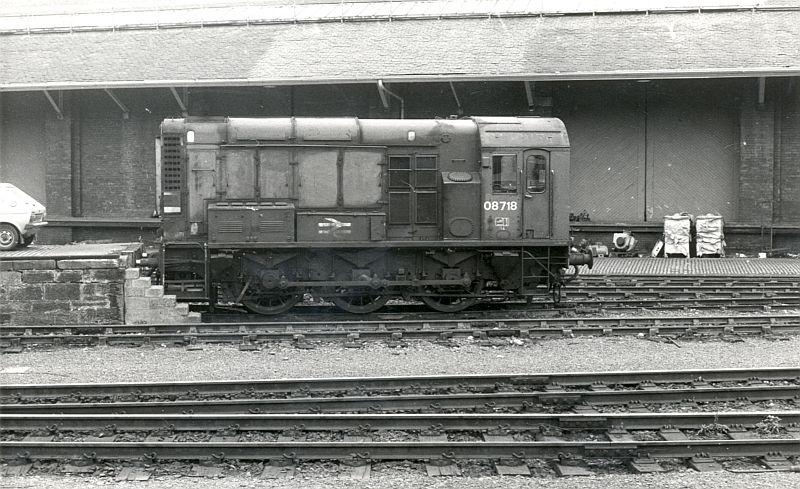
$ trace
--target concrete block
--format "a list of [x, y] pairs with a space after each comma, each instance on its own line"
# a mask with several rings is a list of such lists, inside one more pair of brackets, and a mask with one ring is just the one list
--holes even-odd
[[57, 271], [55, 277], [55, 282], [68, 283], [78, 283], [83, 281], [84, 273], [80, 270], [63, 270], [61, 271]]
[[144, 321], [149, 321], [150, 316], [149, 311], [141, 309], [134, 310], [128, 309], [125, 312], [125, 324], [132, 324], [136, 323], [139, 324]]
[[181, 319], [177, 319], [176, 315], [172, 309], [159, 309], [153, 311], [153, 315], [152, 322], [157, 323], [164, 324], [168, 324], [178, 322], [182, 322]]
[[31, 313], [36, 314], [57, 311], [71, 311], [71, 306], [70, 301], [64, 300], [44, 300], [42, 301], [30, 301]]
[[8, 260], [0, 260], [0, 271], [9, 271], [13, 270], [13, 262]]
[[0, 285], [14, 286], [22, 284], [22, 272], [14, 271], [0, 271]]
[[56, 268], [56, 264], [55, 260], [49, 259], [42, 259], [40, 260], [16, 260], [12, 261], [12, 265], [14, 270], [39, 270], [54, 269]]
[[88, 279], [93, 282], [123, 281], [124, 277], [124, 270], [117, 268], [110, 268], [106, 269], [90, 269]]
[[73, 283], [47, 283], [43, 285], [44, 295], [44, 299], [49, 300], [79, 300], [81, 296], [81, 284]]
[[8, 289], [8, 301], [23, 301], [42, 300], [44, 295], [43, 289], [42, 285], [22, 285], [24, 286], [15, 287]]
[[149, 289], [147, 288], [126, 286], [125, 291], [125, 297], [145, 297], [145, 292]]
[[125, 285], [134, 288], [141, 288], [146, 289], [151, 286], [151, 279], [148, 277], [141, 277], [130, 281], [129, 285], [127, 280]]
[[187, 303], [180, 303], [175, 307], [175, 311], [180, 315], [185, 316], [189, 314], [189, 304]]
[[161, 306], [163, 307], [171, 309], [169, 310], [174, 310], [177, 304], [176, 301], [176, 297], [173, 295], [164, 295], [161, 299]]
[[119, 324], [123, 322], [122, 311], [115, 308], [101, 307], [83, 309], [78, 311], [78, 317], [80, 322], [88, 324]]
[[30, 313], [31, 309], [31, 301], [3, 301], [0, 305], [0, 314], [20, 315]]
[[163, 285], [151, 285], [147, 290], [146, 288], [145, 295], [147, 297], [163, 297], [164, 293]]
[[25, 283], [35, 283], [54, 282], [55, 280], [56, 270], [23, 270], [22, 273], [22, 281]]
[[65, 324], [77, 324], [78, 314], [71, 311], [51, 311], [39, 314], [34, 311], [33, 310], [29, 316], [35, 320], [33, 322], [27, 324], [50, 324], [54, 325]]
[[150, 309], [150, 305], [149, 298], [141, 297], [126, 297], [125, 302], [125, 310], [128, 312], [143, 311], [147, 311]]
[[137, 268], [129, 268], [125, 269], [125, 273], [124, 277], [126, 281], [127, 280], [136, 279], [140, 277], [140, 270]]
[[80, 284], [80, 298], [83, 300], [89, 300], [93, 298], [105, 298], [112, 294], [112, 284], [106, 283], [90, 283], [86, 284]]
[[77, 301], [70, 301], [70, 305], [71, 309], [76, 311], [92, 309], [110, 309], [109, 300], [79, 300]]
[[186, 322], [193, 323], [197, 323], [201, 322], [201, 313], [197, 312], [190, 312], [186, 317]]
[[117, 259], [107, 258], [109, 259], [68, 259], [58, 260], [58, 268], [63, 270], [64, 269], [114, 269], [119, 268], [119, 263]]

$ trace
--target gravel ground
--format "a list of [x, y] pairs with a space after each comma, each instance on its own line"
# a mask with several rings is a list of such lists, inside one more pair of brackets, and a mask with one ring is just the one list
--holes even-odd
[[736, 344], [718, 340], [700, 341], [678, 341], [679, 346], [632, 337], [600, 338], [578, 337], [495, 347], [482, 347], [469, 340], [458, 341], [460, 347], [454, 348], [423, 341], [411, 342], [407, 348], [392, 349], [373, 341], [360, 350], [328, 344], [312, 350], [300, 350], [287, 345], [275, 345], [260, 351], [242, 352], [234, 346], [207, 346], [200, 352], [173, 347], [157, 347], [153, 349], [105, 347], [26, 351], [20, 354], [0, 356], [0, 383], [140, 382], [279, 378], [411, 375], [526, 373], [547, 372], [769, 367], [786, 367], [800, 365], [800, 337], [788, 337], [781, 340], [769, 340], [754, 336]]
[[405, 470], [390, 470], [378, 474], [374, 472], [370, 480], [362, 481], [334, 478], [322, 479], [313, 475], [299, 475], [290, 480], [267, 480], [249, 476], [229, 476], [222, 479], [202, 479], [172, 476], [146, 482], [117, 483], [112, 478], [40, 476], [6, 478], [0, 481], [0, 487], [13, 488], [60, 489], [66, 487], [80, 488], [113, 486], [120, 489], [165, 488], [211, 489], [272, 488], [327, 489], [417, 488], [502, 489], [533, 488], [564, 489], [606, 489], [613, 488], [640, 489], [674, 489], [697, 488], [718, 489], [724, 487], [731, 489], [771, 489], [800, 487], [800, 473], [787, 474], [765, 473], [760, 474], [704, 473], [685, 471], [644, 475], [610, 475], [561, 479], [520, 477], [430, 478], [422, 473]]
[[[729, 368], [797, 366], [800, 362], [800, 336], [773, 340], [756, 337], [733, 343], [718, 340], [696, 341], [678, 341], [678, 345], [633, 337], [601, 338], [579, 337], [482, 348], [470, 340], [459, 340], [455, 348], [422, 341], [409, 343], [407, 348], [392, 349], [375, 342], [368, 343], [363, 349], [350, 349], [328, 344], [312, 350], [299, 350], [287, 345], [274, 345], [257, 352], [242, 352], [232, 346], [207, 346], [202, 351], [187, 351], [181, 348], [159, 347], [153, 349], [102, 347], [81, 349], [33, 350], [16, 355], [0, 355], [0, 383], [138, 382], [313, 377], [512, 373], [670, 369]], [[249, 474], [230, 475], [222, 479], [200, 479], [170, 475], [144, 483], [115, 483], [111, 477], [90, 477], [39, 475], [0, 479], [0, 488], [80, 488], [112, 485], [123, 488], [227, 488], [272, 487], [336, 489], [340, 488], [405, 487], [416, 488], [441, 487], [514, 489], [523, 487], [574, 488], [744, 488], [780, 488], [800, 487], [800, 474], [762, 474], [702, 473], [686, 470], [656, 475], [604, 475], [574, 479], [489, 477], [429, 478], [419, 469], [393, 467], [374, 472], [368, 482], [326, 477], [325, 471], [305, 470], [294, 479], [279, 481], [263, 480]]]

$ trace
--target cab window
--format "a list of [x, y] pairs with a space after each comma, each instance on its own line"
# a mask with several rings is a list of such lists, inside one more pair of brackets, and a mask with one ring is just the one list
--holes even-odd
[[493, 193], [513, 193], [517, 191], [517, 160], [516, 155], [493, 155], [492, 159]]
[[527, 193], [541, 193], [546, 190], [547, 178], [547, 161], [544, 155], [532, 155], [527, 157], [526, 162], [526, 189]]

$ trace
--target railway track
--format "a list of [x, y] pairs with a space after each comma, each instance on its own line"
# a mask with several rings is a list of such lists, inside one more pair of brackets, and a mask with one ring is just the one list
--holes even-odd
[[453, 339], [470, 337], [491, 344], [493, 339], [514, 337], [527, 338], [550, 338], [566, 336], [633, 335], [688, 337], [713, 335], [796, 334], [800, 331], [800, 318], [795, 314], [763, 314], [755, 315], [725, 314], [697, 316], [626, 316], [622, 317], [592, 316], [537, 318], [512, 318], [500, 313], [501, 319], [459, 317], [427, 320], [395, 318], [390, 316], [375, 320], [357, 320], [243, 322], [147, 325], [25, 326], [3, 326], [0, 330], [0, 346], [7, 352], [21, 351], [23, 347], [39, 346], [146, 345], [159, 344], [194, 347], [203, 343], [238, 343], [242, 349], [257, 348], [259, 343], [292, 342], [300, 348], [311, 348], [315, 342], [339, 341], [357, 348], [365, 341], [385, 341], [394, 346], [402, 345], [405, 340], [420, 339], [448, 342]]
[[676, 392], [680, 389], [728, 388], [741, 389], [768, 386], [777, 388], [791, 386], [790, 397], [800, 394], [800, 367], [779, 368], [630, 371], [478, 375], [437, 376], [361, 377], [252, 380], [232, 380], [200, 382], [121, 383], [0, 385], [0, 412], [9, 413], [14, 409], [52, 404], [59, 413], [66, 403], [105, 403], [111, 405], [118, 402], [137, 401], [173, 401], [189, 399], [222, 399], [227, 401], [245, 398], [293, 399], [314, 395], [335, 398], [346, 396], [396, 396], [410, 394], [440, 394], [516, 392], [525, 393], [588, 394], [614, 389], [624, 389], [629, 392], [656, 392], [657, 388]]
[[[698, 468], [719, 467], [720, 458], [747, 457], [753, 465], [786, 471], [800, 454], [800, 415], [797, 405], [800, 388], [799, 368], [776, 369], [577, 373], [564, 374], [313, 379], [195, 383], [48, 385], [2, 385], [0, 457], [16, 466], [29, 466], [36, 460], [53, 460], [90, 465], [105, 461], [199, 461], [248, 460], [265, 461], [265, 473], [308, 460], [337, 460], [348, 466], [368, 467], [371, 462], [398, 460], [422, 460], [430, 473], [457, 473], [459, 465], [467, 461], [491, 462], [499, 473], [525, 473], [537, 458], [550, 461], [558, 474], [590, 469], [592, 460], [600, 459], [626, 465], [639, 472], [664, 470], [663, 461], [678, 459]], [[664, 410], [689, 389], [702, 396], [717, 391], [703, 402], [681, 400], [681, 412]], [[741, 410], [742, 398], [772, 399], [772, 408]], [[614, 412], [586, 411], [586, 400], [597, 394], [596, 403], [625, 407]], [[284, 405], [273, 412], [252, 412], [252, 402], [261, 395], [265, 404]], [[528, 395], [538, 395], [542, 405], [561, 405], [557, 412], [538, 412]], [[183, 413], [163, 409], [166, 404], [182, 409], [188, 401], [200, 412]], [[505, 407], [495, 401], [504, 395], [521, 396]], [[713, 404], [738, 398], [739, 405]], [[322, 399], [333, 403], [316, 411]], [[567, 406], [582, 412], [562, 412]], [[296, 397], [317, 394], [318, 399]], [[123, 411], [109, 414], [108, 407]]]
[[[708, 277], [686, 276], [599, 276], [585, 275], [563, 289], [562, 302], [556, 305], [546, 299], [523, 302], [483, 302], [462, 313], [454, 314], [455, 318], [493, 320], [501, 313], [507, 317], [528, 317], [535, 313], [542, 317], [567, 314], [618, 313], [634, 314], [642, 310], [670, 312], [692, 310], [706, 311], [764, 312], [800, 310], [800, 281], [794, 276], [760, 277], [722, 276]], [[288, 313], [280, 316], [258, 316], [236, 308], [203, 313], [203, 322], [266, 322], [278, 320], [285, 321], [378, 321], [388, 316], [420, 321], [434, 320], [441, 316], [418, 304], [393, 301], [376, 314], [352, 315], [338, 310], [332, 305], [307, 304], [297, 306]]]

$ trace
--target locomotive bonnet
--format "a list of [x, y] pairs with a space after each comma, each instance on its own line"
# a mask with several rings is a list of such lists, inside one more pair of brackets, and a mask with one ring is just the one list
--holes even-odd
[[309, 295], [331, 301], [345, 311], [360, 313], [375, 311], [392, 299], [418, 300], [441, 312], [459, 311], [481, 300], [509, 300], [551, 293], [557, 301], [568, 267], [591, 262], [591, 254], [570, 252], [569, 225], [569, 141], [562, 121], [552, 118], [520, 117], [474, 117], [455, 120], [388, 120], [345, 118], [193, 118], [165, 120], [161, 125], [160, 210], [163, 221], [160, 266], [165, 292], [184, 300], [241, 304], [254, 312], [266, 314], [284, 312]]

